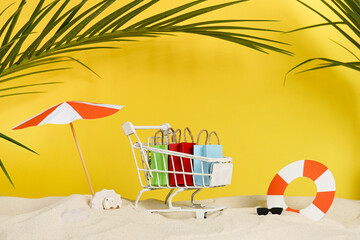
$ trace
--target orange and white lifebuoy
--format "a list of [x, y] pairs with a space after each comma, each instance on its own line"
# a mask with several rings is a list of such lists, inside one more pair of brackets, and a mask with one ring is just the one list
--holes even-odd
[[[296, 161], [286, 166], [277, 173], [270, 184], [267, 195], [267, 202], [268, 208], [277, 207], [281, 207], [286, 211], [296, 212], [314, 220], [319, 220], [324, 216], [331, 206], [335, 195], [335, 181], [333, 176], [329, 169], [324, 165], [316, 161], [310, 160], [299, 160], [301, 161]], [[306, 177], [312, 179], [317, 187], [317, 194], [311, 205], [301, 210], [292, 209], [287, 206], [284, 199], [284, 192], [290, 182], [300, 177]]]

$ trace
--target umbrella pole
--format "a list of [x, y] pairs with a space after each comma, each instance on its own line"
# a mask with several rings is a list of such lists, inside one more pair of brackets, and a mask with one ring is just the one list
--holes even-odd
[[87, 179], [92, 195], [94, 196], [94, 192], [90, 179], [86, 166], [84, 161], [80, 147], [76, 136], [74, 128], [72, 123], [70, 123], [70, 125], [73, 135], [77, 148], [79, 154], [81, 159], [82, 163]]

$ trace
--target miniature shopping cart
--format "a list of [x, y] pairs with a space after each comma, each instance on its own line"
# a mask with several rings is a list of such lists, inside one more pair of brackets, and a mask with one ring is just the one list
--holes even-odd
[[[160, 126], [135, 126], [129, 122], [125, 122], [122, 127], [125, 134], [129, 139], [140, 183], [143, 189], [139, 193], [135, 201], [136, 208], [142, 193], [152, 190], [163, 189], [171, 189], [165, 199], [165, 204], [169, 204], [167, 209], [151, 209], [150, 212], [195, 212], [197, 218], [206, 218], [208, 212], [221, 211], [227, 207], [213, 206], [206, 207], [199, 204], [194, 204], [194, 196], [200, 191], [205, 188], [209, 188], [222, 187], [231, 183], [232, 169], [233, 168], [232, 159], [227, 157], [217, 158], [202, 157], [184, 153], [157, 148], [152, 146], [153, 138], [148, 138], [146, 143], [142, 142], [137, 134], [136, 130], [158, 130], [162, 131], [165, 138], [165, 142], [169, 143], [168, 136], [170, 125], [165, 123]], [[179, 193], [188, 190], [194, 190], [191, 196], [191, 206], [187, 207], [175, 207], [172, 203], [173, 198]], [[181, 170], [172, 168], [171, 172], [168, 168], [159, 167], [167, 165], [174, 164], [174, 160], [180, 161], [182, 167]], [[201, 162], [201, 171], [194, 171], [194, 161]], [[191, 171], [185, 171], [184, 167], [185, 162], [190, 163]], [[170, 184], [169, 179], [170, 175], [175, 176], [175, 184]], [[179, 176], [185, 178], [180, 185], [176, 180]], [[159, 179], [161, 176], [165, 178], [165, 183], [160, 181], [154, 181], [154, 179]], [[185, 179], [189, 176], [194, 179], [190, 184]], [[202, 178], [201, 185], [194, 178]], [[205, 171], [205, 165], [210, 166], [210, 171]]]

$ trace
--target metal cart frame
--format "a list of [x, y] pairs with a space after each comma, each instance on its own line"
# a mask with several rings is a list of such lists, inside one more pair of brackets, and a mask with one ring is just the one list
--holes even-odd
[[[130, 122], [125, 122], [122, 127], [125, 134], [128, 138], [130, 143], [140, 184], [143, 189], [141, 189], [135, 201], [136, 208], [143, 193], [148, 191], [162, 189], [170, 189], [165, 199], [165, 204], [168, 204], [168, 209], [151, 209], [150, 212], [195, 212], [197, 218], [206, 218], [208, 212], [221, 211], [227, 207], [221, 206], [216, 206], [206, 207], [194, 203], [194, 198], [196, 194], [204, 188], [209, 188], [222, 187], [231, 183], [232, 165], [232, 159], [228, 157], [218, 158], [212, 158], [204, 157], [151, 147], [150, 142], [151, 138], [149, 138], [147, 143], [143, 143], [135, 130], [161, 130], [167, 137], [170, 125], [166, 123], [159, 126], [135, 126]], [[191, 175], [193, 179], [197, 176], [201, 176], [203, 180], [203, 185], [196, 185], [195, 180], [193, 181], [193, 185], [187, 185], [185, 180], [183, 185], [178, 184], [175, 176], [175, 186], [170, 186], [168, 179], [169, 174], [180, 175], [185, 179], [185, 175]], [[172, 203], [174, 197], [182, 191], [195, 190], [191, 196], [191, 208], [174, 207]], [[158, 169], [157, 163], [160, 159], [153, 159], [160, 155], [164, 164], [168, 161], [168, 164], [174, 164], [174, 158], [180, 159], [182, 171], [170, 171], [167, 169]], [[155, 174], [159, 177], [160, 173], [167, 177], [167, 185], [160, 185], [160, 181], [155, 185], [151, 181]], [[191, 168], [191, 172], [185, 172], [183, 163], [184, 159], [190, 159]], [[201, 172], [194, 172], [193, 160], [201, 161]], [[212, 164], [210, 173], [204, 172], [203, 163], [210, 163]], [[155, 161], [155, 168], [150, 168], [149, 160]], [[204, 179], [206, 178], [210, 179], [210, 184], [206, 185]], [[223, 177], [225, 172], [225, 180]]]

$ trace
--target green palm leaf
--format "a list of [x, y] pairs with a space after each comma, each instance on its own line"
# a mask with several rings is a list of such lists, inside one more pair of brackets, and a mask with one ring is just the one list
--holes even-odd
[[14, 185], [5, 167], [0, 158], [0, 166], [5, 175], [9, 181], [12, 185], [14, 188]]
[[[55, 71], [65, 70], [70, 68], [58, 66], [67, 62], [74, 62], [101, 77], [79, 59], [73, 58], [70, 54], [79, 51], [106, 49], [110, 50], [119, 48], [108, 45], [113, 42], [134, 41], [143, 38], [152, 38], [166, 35], [175, 36], [180, 33], [202, 35], [226, 41], [258, 51], [265, 53], [276, 52], [283, 54], [291, 55], [292, 53], [282, 48], [285, 43], [257, 35], [263, 32], [280, 32], [276, 30], [252, 26], [247, 24], [260, 24], [271, 20], [243, 19], [222, 19], [206, 21], [195, 21], [197, 17], [228, 7], [248, 1], [248, 0], [227, 1], [222, 4], [202, 6], [208, 0], [194, 0], [141, 19], [141, 15], [150, 9], [155, 7], [160, 0], [134, 0], [115, 9], [111, 13], [106, 13], [116, 0], [105, 0], [97, 1], [79, 0], [76, 4], [69, 7], [70, 0], [54, 0], [45, 5], [46, 0], [39, 0], [35, 8], [22, 26], [18, 20], [23, 17], [23, 9], [26, 5], [26, 0], [21, 0], [18, 6], [7, 19], [2, 19], [2, 12], [11, 10], [13, 6], [8, 6], [0, 12], [0, 93], [0, 98], [43, 92], [35, 91], [13, 92], [18, 90], [54, 84], [55, 82], [19, 84], [15, 81], [20, 78]], [[24, 148], [31, 150], [4, 135], [0, 135], [4, 139]], [[14, 83], [13, 87], [1, 87], [1, 83]], [[0, 161], [3, 172], [8, 176], [4, 167]], [[37, 68], [46, 66], [45, 70]], [[89, 6], [84, 9], [85, 2]], [[29, 38], [35, 34], [35, 38]], [[54, 67], [49, 68], [52, 63]]]
[[0, 89], [0, 92], [5, 91], [13, 90], [15, 89], [24, 88], [38, 86], [49, 85], [62, 83], [64, 82], [45, 82], [47, 83], [43, 83], [31, 84], [21, 85], [13, 87], [4, 88]]
[[[9, 137], [4, 134], [0, 133], [0, 138], [12, 143], [27, 150], [32, 152], [36, 154], [38, 154], [33, 150], [27, 147], [21, 143]], [[14, 185], [3, 163], [0, 158], [0, 166], [3, 172], [9, 181], [12, 185], [13, 187]]]
[[[255, 33], [263, 31], [271, 31], [276, 32], [276, 30], [249, 26], [239, 26], [240, 23], [253, 22], [260, 22], [265, 20], [217, 20], [187, 24], [183, 23], [196, 17], [227, 7], [247, 1], [243, 0], [232, 1], [205, 7], [197, 7], [208, 0], [196, 0], [173, 8], [138, 21], [133, 21], [134, 18], [156, 5], [160, 0], [135, 0], [105, 15], [98, 21], [93, 21], [112, 5], [116, 0], [105, 0], [93, 4], [86, 9], [82, 10], [86, 0], [81, 1], [70, 9], [67, 8], [69, 0], [62, 1], [56, 0], [43, 7], [45, 0], [40, 0], [29, 19], [11, 39], [13, 30], [25, 4], [25, 0], [22, 0], [14, 14], [5, 22], [2, 31], [6, 33], [1, 50], [0, 60], [6, 55], [6, 59], [0, 61], [0, 78], [24, 70], [35, 67], [27, 62], [34, 61], [58, 55], [69, 54], [76, 51], [90, 50], [89, 44], [106, 44], [113, 41], [127, 41], [142, 37], [154, 37], [166, 34], [175, 34], [180, 33], [199, 34], [224, 40], [267, 53], [271, 51], [291, 55], [290, 52], [272, 44], [283, 44], [274, 40], [248, 34], [251, 41], [238, 31], [251, 31]], [[31, 33], [33, 29], [43, 21], [46, 16], [51, 16], [49, 21], [45, 25], [42, 30], [31, 44], [27, 44], [27, 34]], [[72, 60], [85, 66], [79, 60]], [[233, 25], [218, 25], [222, 23]], [[12, 38], [12, 43], [6, 46]], [[97, 49], [102, 46], [98, 46], [91, 49]], [[188, 11], [194, 7], [198, 9]], [[89, 66], [85, 67], [90, 70]]]
[[[292, 32], [321, 27], [326, 26], [330, 26], [334, 28], [339, 32], [341, 37], [346, 39], [348, 43], [346, 46], [332, 40], [334, 42], [348, 52], [355, 58], [353, 62], [349, 62], [322, 57], [308, 59], [302, 62], [288, 71], [287, 75], [292, 72], [299, 69], [300, 67], [309, 66], [304, 70], [297, 72], [300, 73], [332, 67], [337, 67], [341, 66], [358, 71], [360, 71], [360, 58], [359, 54], [360, 48], [360, 4], [358, 0], [320, 0], [324, 6], [332, 12], [338, 19], [332, 19], [304, 2], [299, 0], [296, 0], [301, 4], [312, 11], [326, 21], [325, 23], [320, 23], [288, 31]], [[350, 47], [356, 49], [356, 52], [350, 51]], [[320, 62], [315, 66], [310, 66], [315, 62]]]
[[10, 137], [9, 137], [4, 134], [0, 133], [0, 138], [1, 138], [14, 144], [23, 148], [36, 154], [38, 154], [35, 151], [27, 147], [19, 142], [15, 140]]

